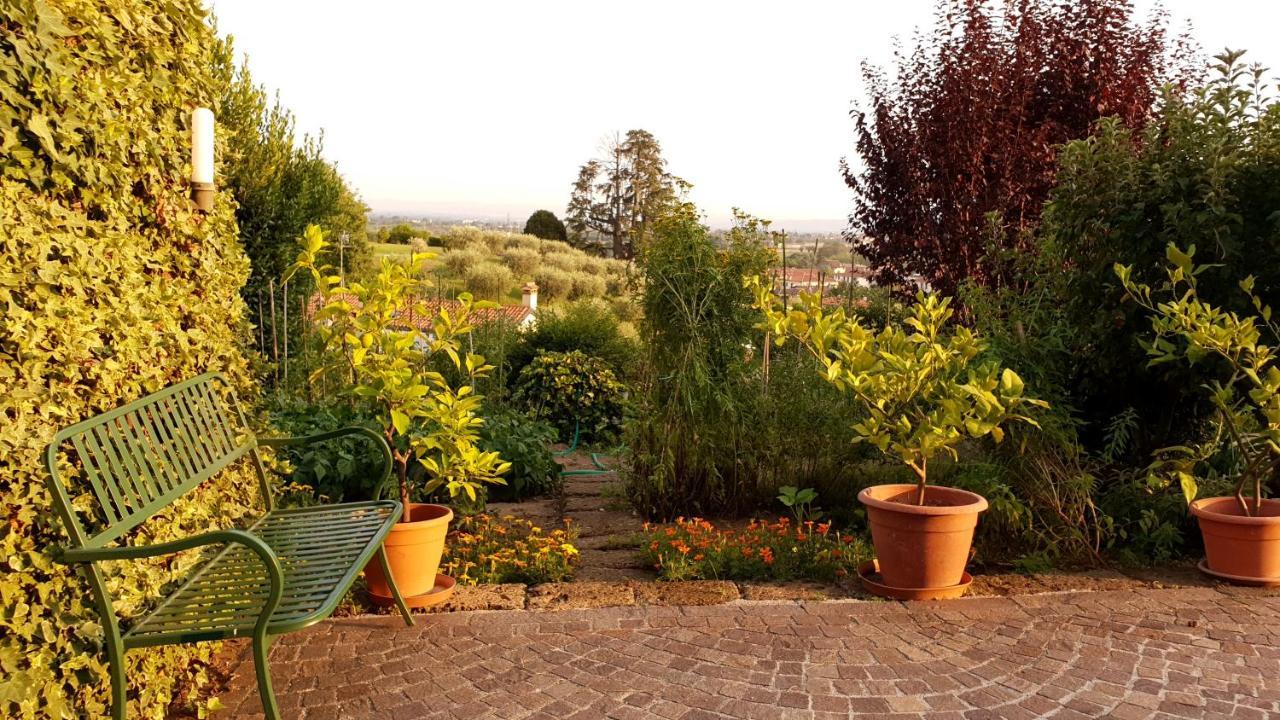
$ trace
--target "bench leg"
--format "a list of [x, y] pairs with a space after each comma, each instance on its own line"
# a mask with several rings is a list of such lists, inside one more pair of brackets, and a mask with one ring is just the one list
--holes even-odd
[[256, 675], [259, 689], [260, 698], [266, 720], [280, 720], [281, 716], [274, 695], [268, 661], [269, 648], [272, 640], [271, 635], [254, 636], [253, 643], [253, 651]]
[[393, 577], [389, 563], [384, 548], [380, 547], [378, 551], [378, 555], [379, 561], [390, 590], [393, 596], [407, 626], [412, 627], [414, 623], [411, 613], [404, 600]]
[[108, 653], [110, 682], [112, 698], [112, 720], [125, 720], [127, 707], [127, 684], [125, 675], [124, 656], [123, 649], [118, 649], [118, 640], [108, 642]]

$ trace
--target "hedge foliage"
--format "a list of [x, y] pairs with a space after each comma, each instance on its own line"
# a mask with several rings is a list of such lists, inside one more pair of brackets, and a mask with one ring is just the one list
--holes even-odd
[[[57, 429], [204, 371], [222, 370], [246, 393], [251, 386], [247, 360], [240, 349], [248, 331], [239, 290], [250, 269], [237, 239], [234, 209], [224, 196], [209, 216], [196, 215], [188, 201], [189, 111], [198, 104], [215, 107], [226, 80], [212, 73], [226, 51], [196, 0], [0, 0], [0, 304], [6, 319], [0, 326], [0, 499], [6, 519], [0, 534], [0, 715], [7, 718], [80, 718], [105, 716], [109, 704], [100, 620], [87, 587], [78, 575], [52, 562], [48, 551], [68, 539], [52, 511], [40, 454]], [[163, 718], [178, 687], [200, 687], [216, 643], [130, 652], [131, 717]], [[160, 542], [240, 519], [258, 506], [254, 484], [237, 469], [195, 492], [164, 515], [140, 527], [128, 542]], [[134, 617], [187, 570], [192, 558], [180, 557], [174, 562], [109, 568], [119, 616]]]

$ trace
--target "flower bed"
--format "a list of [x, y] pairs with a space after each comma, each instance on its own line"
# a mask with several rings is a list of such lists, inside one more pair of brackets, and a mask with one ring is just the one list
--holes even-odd
[[743, 529], [718, 529], [711, 522], [697, 518], [679, 518], [673, 525], [645, 526], [646, 542], [643, 547], [645, 557], [665, 580], [717, 579], [722, 580], [808, 580], [835, 581], [854, 574], [860, 560], [869, 556], [864, 542], [853, 536], [834, 532], [830, 524], [811, 521], [797, 523], [785, 517], [773, 522], [753, 520]]
[[497, 518], [487, 513], [459, 519], [447, 543], [441, 571], [465, 585], [508, 583], [537, 583], [565, 581], [572, 577], [579, 560], [579, 553], [575, 545], [577, 531], [566, 522], [564, 527], [547, 531], [527, 520], [507, 515]]

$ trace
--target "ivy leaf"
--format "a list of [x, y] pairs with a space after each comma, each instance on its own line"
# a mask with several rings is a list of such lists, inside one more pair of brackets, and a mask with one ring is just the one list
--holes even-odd
[[55, 160], [61, 159], [56, 146], [49, 123], [48, 119], [45, 115], [36, 113], [32, 115], [27, 124], [27, 129], [40, 140], [42, 146], [47, 153]]

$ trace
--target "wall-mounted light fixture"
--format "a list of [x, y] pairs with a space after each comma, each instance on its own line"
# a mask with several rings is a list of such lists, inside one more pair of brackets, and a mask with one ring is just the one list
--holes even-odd
[[192, 111], [191, 163], [192, 169], [191, 174], [192, 196], [196, 206], [201, 212], [209, 212], [213, 209], [215, 188], [214, 181], [214, 140], [215, 118], [211, 109], [200, 107]]

